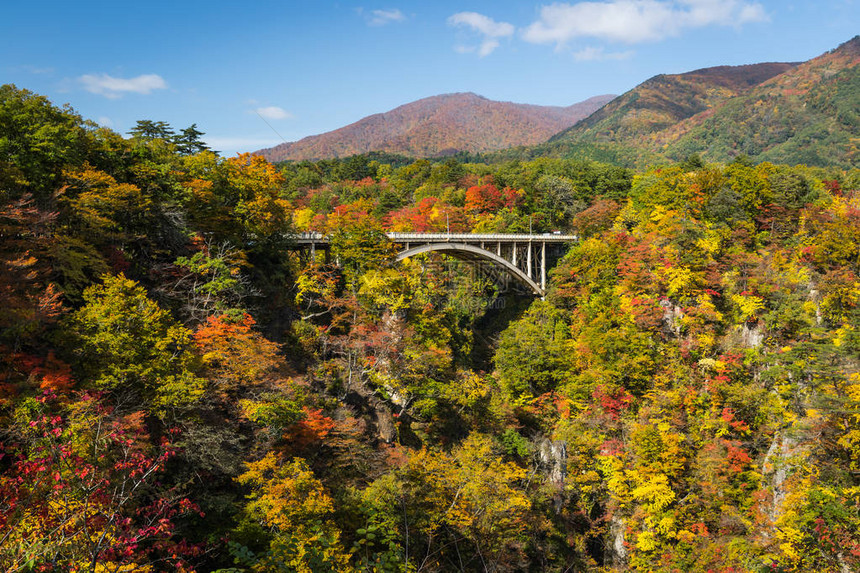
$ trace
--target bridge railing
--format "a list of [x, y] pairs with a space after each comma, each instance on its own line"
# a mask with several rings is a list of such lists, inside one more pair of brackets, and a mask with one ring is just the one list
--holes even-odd
[[[574, 242], [578, 240], [578, 235], [572, 235], [552, 233], [534, 234], [492, 233], [417, 233], [389, 232], [385, 235], [391, 240], [395, 242], [464, 242], [468, 243], [485, 241], [486, 242], [542, 242], [559, 243]], [[296, 240], [300, 242], [316, 242], [323, 243], [328, 242], [328, 236], [317, 232], [308, 232], [295, 235]]]

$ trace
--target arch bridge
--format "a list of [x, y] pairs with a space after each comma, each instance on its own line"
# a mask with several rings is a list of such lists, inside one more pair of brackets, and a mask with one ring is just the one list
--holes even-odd
[[[497, 234], [405, 233], [388, 232], [385, 236], [400, 249], [397, 255], [398, 261], [423, 253], [438, 252], [475, 264], [488, 263], [497, 269], [504, 271], [517, 282], [539, 296], [546, 296], [547, 273], [563, 255], [569, 245], [578, 240], [578, 236], [549, 233], [543, 234]], [[296, 246], [310, 253], [311, 258], [315, 259], [317, 251], [328, 251], [330, 245], [328, 237], [319, 233], [303, 233], [295, 237]]]

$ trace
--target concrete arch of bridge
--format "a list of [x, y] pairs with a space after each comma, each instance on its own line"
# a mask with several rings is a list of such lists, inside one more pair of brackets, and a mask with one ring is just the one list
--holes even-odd
[[463, 260], [484, 260], [489, 261], [501, 267], [508, 272], [517, 280], [532, 290], [537, 295], [543, 298], [545, 294], [538, 284], [524, 272], [510, 262], [494, 253], [471, 245], [459, 243], [430, 243], [411, 248], [401, 252], [397, 256], [397, 260], [400, 261], [415, 255], [428, 252], [441, 252]]

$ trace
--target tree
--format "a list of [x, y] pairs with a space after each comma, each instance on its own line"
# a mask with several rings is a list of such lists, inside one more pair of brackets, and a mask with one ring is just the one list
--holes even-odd
[[513, 463], [502, 461], [490, 438], [474, 433], [449, 454], [424, 449], [408, 454], [407, 461], [394, 472], [375, 481], [362, 495], [389, 527], [398, 527], [401, 539], [409, 539], [409, 555], [421, 570], [486, 570], [495, 571], [512, 570], [523, 556], [524, 535], [528, 527], [531, 504], [523, 490], [526, 471]]
[[340, 206], [329, 217], [327, 225], [330, 236], [332, 254], [344, 269], [347, 283], [351, 290], [358, 291], [360, 275], [368, 270], [380, 268], [391, 261], [396, 249], [388, 240], [380, 224], [369, 216], [365, 203], [359, 201], [353, 204]]
[[162, 139], [166, 141], [171, 141], [175, 137], [175, 133], [169, 124], [163, 121], [143, 120], [138, 120], [135, 126], [128, 133], [136, 139], [147, 140], [158, 139]]
[[91, 139], [87, 124], [70, 108], [66, 107], [61, 109], [52, 105], [48, 99], [10, 84], [0, 86], [0, 187], [4, 193], [10, 193], [15, 199], [25, 192], [31, 193], [38, 205], [45, 206], [52, 194], [58, 189], [62, 170], [66, 166], [78, 165], [85, 159]]
[[477, 185], [469, 188], [466, 192], [466, 210], [475, 213], [485, 213], [497, 211], [503, 207], [505, 203], [505, 199], [503, 193], [498, 190], [496, 186], [491, 183], [487, 183], [482, 185]]
[[20, 409], [16, 425], [6, 430], [18, 439], [6, 443], [3, 453], [7, 456], [7, 468], [0, 477], [0, 564], [8, 571], [115, 571], [150, 570], [157, 563], [186, 571], [186, 559], [197, 553], [199, 548], [174, 538], [177, 518], [199, 512], [193, 502], [158, 482], [175, 450], [167, 437], [156, 447], [151, 446], [139, 412], [122, 417], [101, 403], [96, 395], [86, 393], [63, 409], [49, 392]]
[[299, 573], [333, 572], [345, 570], [349, 557], [340, 543], [340, 533], [330, 518], [334, 507], [332, 499], [303, 459], [297, 458], [288, 461], [280, 460], [271, 451], [261, 460], [247, 464], [247, 471], [237, 478], [237, 482], [250, 490], [236, 537], [240, 540], [260, 548], [256, 557], [245, 550], [245, 564], [251, 565], [253, 572], [288, 571]]
[[124, 244], [145, 234], [154, 227], [153, 198], [134, 184], [116, 182], [115, 178], [102, 171], [93, 168], [85, 163], [83, 169], [66, 171], [67, 185], [62, 201], [68, 206], [68, 218], [77, 232], [93, 244], [100, 245], [107, 243]]
[[588, 208], [579, 212], [573, 217], [572, 226], [580, 236], [586, 237], [601, 233], [611, 227], [622, 207], [614, 201], [610, 200], [598, 200]]
[[0, 310], [0, 344], [8, 344], [14, 353], [27, 343], [33, 344], [44, 333], [46, 326], [56, 321], [61, 311], [61, 293], [49, 282], [51, 269], [48, 254], [54, 242], [48, 228], [56, 221], [56, 214], [40, 210], [35, 206], [31, 196], [25, 195], [21, 198], [0, 207], [0, 295], [4, 302]]
[[218, 242], [229, 241], [234, 248], [247, 247], [247, 242], [261, 243], [282, 242], [282, 237], [290, 231], [292, 205], [280, 196], [286, 179], [276, 168], [262, 157], [244, 154], [224, 160], [210, 152], [202, 152], [182, 159], [187, 173], [187, 180], [182, 184], [186, 192], [184, 198], [192, 224], [205, 236]]
[[535, 186], [542, 195], [541, 207], [543, 211], [551, 214], [551, 224], [555, 227], [566, 226], [574, 216], [587, 207], [582, 194], [577, 188], [574, 182], [566, 178], [553, 175], [544, 175], [537, 182]]
[[241, 267], [245, 262], [242, 255], [225, 244], [218, 245], [206, 244], [201, 240], [196, 240], [196, 246], [201, 249], [190, 256], [184, 256], [177, 258], [173, 265], [174, 277], [164, 289], [167, 293], [178, 300], [183, 318], [192, 323], [200, 323], [208, 318], [223, 314], [238, 318], [244, 313], [244, 304], [247, 297], [254, 293], [247, 277], [243, 275]]
[[173, 142], [176, 144], [178, 152], [183, 155], [190, 155], [201, 152], [210, 150], [209, 146], [200, 139], [205, 133], [198, 130], [196, 122], [190, 126], [180, 131], [181, 132], [173, 137]]
[[565, 342], [569, 337], [569, 326], [562, 312], [547, 303], [535, 302], [521, 319], [509, 326], [502, 334], [499, 341], [499, 347], [495, 357], [495, 363], [503, 388], [516, 400], [527, 400], [533, 397], [555, 389], [564, 379], [568, 364], [565, 358], [566, 352]]
[[104, 277], [102, 284], [92, 286], [85, 291], [83, 297], [86, 305], [71, 315], [64, 324], [69, 334], [69, 347], [78, 360], [78, 368], [83, 374], [81, 381], [86, 386], [111, 393], [118, 404], [124, 407], [145, 408], [163, 417], [176, 408], [189, 405], [202, 393], [204, 382], [194, 372], [195, 357], [191, 350], [191, 332], [173, 320], [168, 313], [147, 297], [145, 290], [134, 281], [119, 275]]
[[248, 388], [259, 384], [279, 365], [278, 346], [253, 330], [255, 322], [250, 315], [245, 314], [239, 319], [232, 319], [226, 315], [210, 316], [193, 334], [195, 345], [207, 370], [207, 379], [216, 386], [221, 393], [232, 393], [241, 388]]

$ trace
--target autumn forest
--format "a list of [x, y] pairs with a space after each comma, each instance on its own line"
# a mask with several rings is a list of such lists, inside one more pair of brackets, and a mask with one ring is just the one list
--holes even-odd
[[[562, 156], [478, 162], [463, 156], [429, 160], [374, 153], [339, 159], [272, 164], [256, 154], [224, 158], [209, 149], [196, 125], [181, 129], [148, 119], [123, 136], [26, 90], [0, 86], [0, 568], [7, 571], [189, 572], [706, 571], [852, 571], [860, 569], [860, 169], [757, 162], [742, 154], [718, 164], [696, 155], [642, 170]], [[432, 252], [398, 262], [386, 232], [567, 233], [579, 236], [550, 272], [545, 299], [500, 282], [477, 266]], [[294, 239], [311, 230], [330, 237], [329, 256], [310, 257]]]

